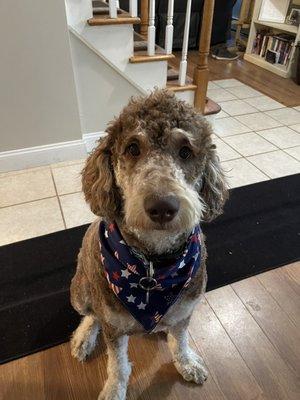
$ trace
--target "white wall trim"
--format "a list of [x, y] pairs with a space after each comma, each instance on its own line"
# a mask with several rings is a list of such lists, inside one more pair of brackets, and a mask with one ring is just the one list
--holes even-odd
[[107, 133], [103, 131], [101, 132], [97, 132], [93, 133], [83, 134], [83, 141], [84, 141], [87, 152], [89, 153], [96, 147], [98, 143], [97, 143], [99, 139], [104, 137], [108, 134]]
[[77, 140], [33, 147], [1, 152], [0, 153], [0, 173], [10, 171], [36, 167], [64, 161], [70, 161], [88, 157], [87, 154], [91, 152], [96, 146], [98, 141], [101, 137], [104, 137], [108, 134], [104, 131], [84, 134], [82, 140]]
[[0, 172], [4, 172], [35, 167], [59, 162], [85, 158], [87, 154], [86, 146], [83, 140], [75, 140], [71, 141], [27, 148], [15, 150], [0, 152]]

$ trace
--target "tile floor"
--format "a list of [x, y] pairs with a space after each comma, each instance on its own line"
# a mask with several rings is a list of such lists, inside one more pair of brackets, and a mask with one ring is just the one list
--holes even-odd
[[[208, 117], [213, 127], [215, 134], [213, 139], [217, 147], [220, 159], [226, 172], [230, 187], [236, 187], [297, 173], [300, 173], [300, 107], [288, 108], [235, 79], [228, 79], [209, 82], [209, 95], [213, 100], [218, 101], [222, 108], [221, 113]], [[84, 160], [75, 160], [47, 166], [19, 171], [13, 171], [6, 173], [0, 173], [0, 245], [3, 245], [91, 222], [95, 217], [85, 203], [81, 192], [80, 175]]]

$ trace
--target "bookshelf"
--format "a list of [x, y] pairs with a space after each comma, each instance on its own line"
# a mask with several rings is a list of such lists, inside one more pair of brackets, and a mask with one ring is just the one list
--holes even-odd
[[[291, 25], [284, 23], [268, 22], [259, 20], [259, 16], [261, 5], [263, 0], [256, 0], [255, 3], [249, 36], [247, 48], [244, 57], [245, 60], [257, 65], [267, 70], [285, 78], [290, 78], [293, 74], [293, 70], [295, 58], [295, 48], [296, 44], [300, 41], [300, 30], [298, 26]], [[287, 33], [294, 36], [294, 40], [289, 62], [287, 66], [279, 64], [272, 64], [268, 62], [262, 57], [256, 54], [252, 54], [253, 44], [255, 39], [258, 31], [265, 28], [272, 28], [273, 34]]]

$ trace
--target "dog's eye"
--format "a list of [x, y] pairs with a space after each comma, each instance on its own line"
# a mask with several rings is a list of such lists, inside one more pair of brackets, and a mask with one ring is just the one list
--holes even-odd
[[133, 143], [129, 145], [126, 150], [131, 156], [136, 157], [140, 155], [140, 151], [139, 147], [137, 143]]
[[189, 147], [185, 146], [184, 146], [180, 149], [179, 153], [179, 156], [183, 159], [185, 160], [191, 157], [192, 155], [192, 151]]

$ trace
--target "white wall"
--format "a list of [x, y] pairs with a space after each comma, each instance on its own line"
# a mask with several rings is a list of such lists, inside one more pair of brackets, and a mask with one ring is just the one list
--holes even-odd
[[82, 137], [79, 116], [70, 52], [64, 0], [0, 0], [0, 151], [11, 150], [79, 139]]
[[118, 72], [93, 51], [78, 38], [74, 34], [70, 33], [71, 51], [76, 85], [80, 112], [81, 122], [83, 134], [105, 131], [108, 122], [118, 115], [121, 110], [128, 102], [130, 97], [143, 94], [133, 85]]

